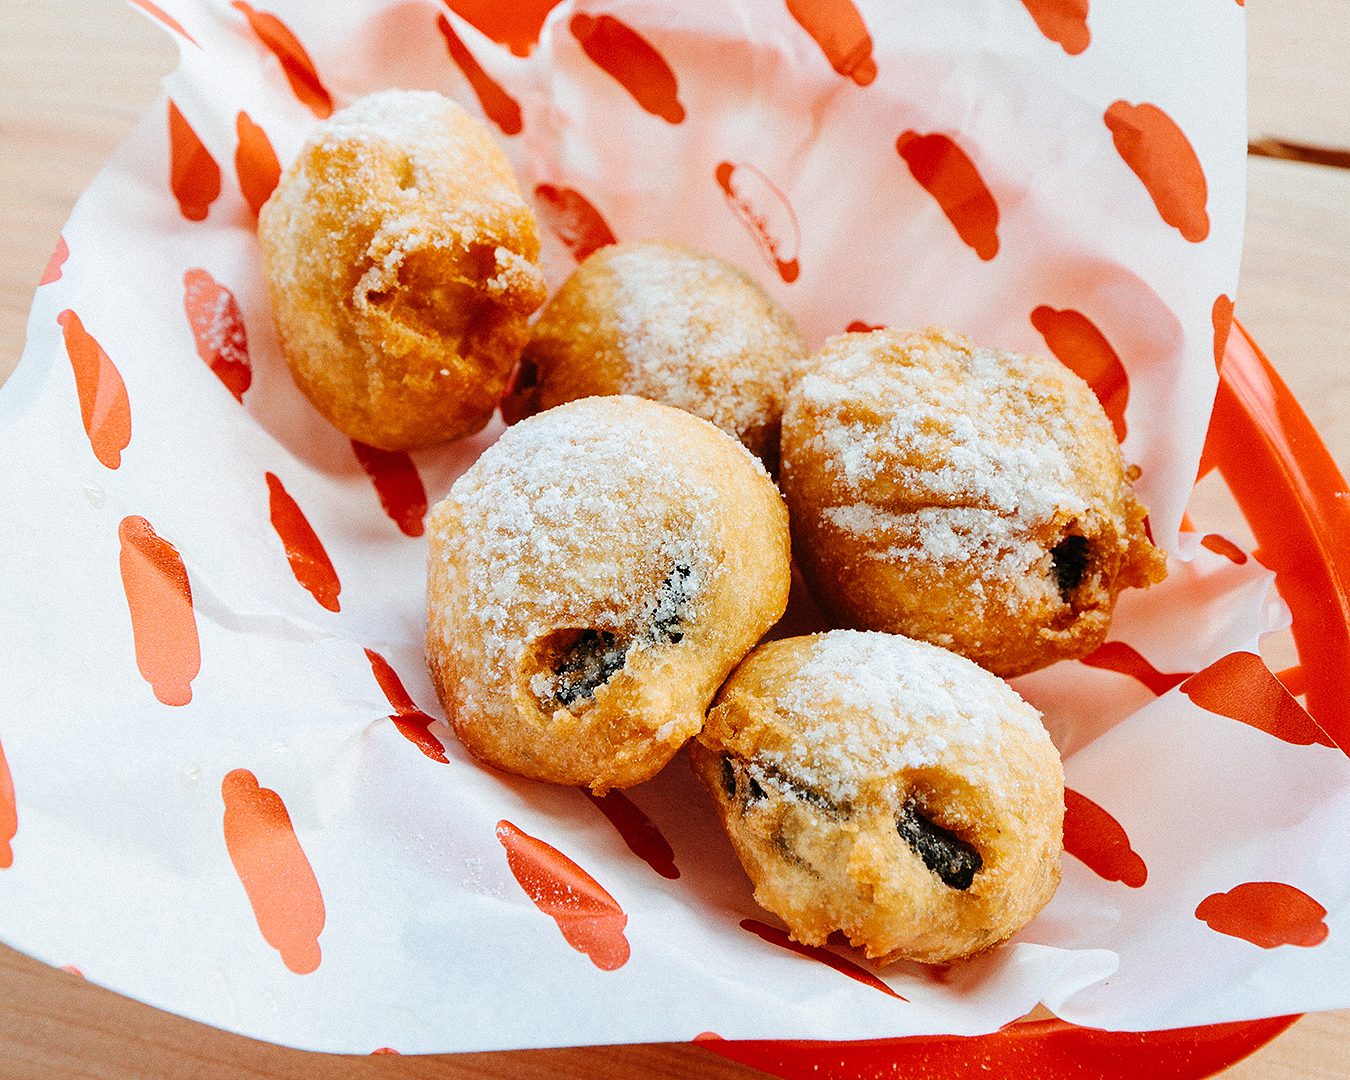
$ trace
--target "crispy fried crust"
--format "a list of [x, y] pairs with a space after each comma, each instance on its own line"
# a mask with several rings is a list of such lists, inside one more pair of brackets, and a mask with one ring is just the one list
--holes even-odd
[[470, 753], [506, 771], [602, 792], [635, 784], [655, 774], [702, 725], [707, 705], [729, 671], [783, 613], [790, 579], [786, 506], [762, 466], [744, 447], [706, 421], [672, 408], [634, 397], [595, 397], [560, 406], [515, 425], [464, 474], [429, 517], [427, 658], [448, 721]]
[[744, 660], [718, 693], [704, 730], [690, 746], [690, 759], [755, 887], [755, 900], [784, 920], [795, 940], [820, 946], [837, 930], [881, 963], [905, 958], [934, 964], [977, 953], [1016, 933], [1049, 901], [1059, 883], [1063, 817], [1063, 768], [1037, 713], [998, 678], [952, 652], [897, 636], [849, 630], [762, 644]]
[[905, 634], [951, 648], [1006, 678], [1091, 652], [1105, 639], [1118, 593], [1128, 587], [1146, 587], [1166, 576], [1165, 558], [1145, 535], [1145, 511], [1135, 498], [1112, 426], [1086, 383], [1054, 359], [979, 348], [958, 334], [933, 327], [916, 333], [884, 330], [832, 338], [810, 363], [810, 373], [793, 388], [783, 420], [781, 480], [792, 516], [794, 552], [816, 599], [840, 625]]
[[781, 414], [791, 377], [806, 355], [805, 344], [788, 313], [745, 272], [699, 250], [669, 240], [645, 240], [608, 245], [595, 251], [576, 269], [542, 311], [523, 355], [523, 366], [533, 370], [536, 384], [524, 409], [547, 408], [588, 395], [632, 394], [663, 402], [701, 416], [740, 440], [772, 469], [776, 465]]
[[351, 438], [388, 451], [427, 447], [479, 431], [490, 419], [528, 334], [527, 317], [542, 304], [547, 292], [538, 264], [539, 238], [534, 217], [522, 199], [506, 158], [481, 124], [448, 99], [430, 92], [388, 91], [364, 98], [318, 127], [260, 212], [258, 233], [264, 269], [281, 347], [297, 385], [327, 419]]

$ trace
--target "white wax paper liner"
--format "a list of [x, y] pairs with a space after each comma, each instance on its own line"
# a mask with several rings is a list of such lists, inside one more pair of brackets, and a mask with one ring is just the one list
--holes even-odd
[[[5, 530], [0, 535], [0, 936], [19, 949], [149, 1003], [247, 1035], [320, 1050], [428, 1052], [694, 1038], [868, 1038], [991, 1031], [1042, 1002], [1074, 1023], [1145, 1030], [1350, 1006], [1346, 859], [1333, 857], [1350, 823], [1350, 765], [1253, 654], [1284, 615], [1269, 574], [1231, 538], [1180, 529], [1200, 452], [1237, 276], [1243, 211], [1243, 16], [1236, 2], [1057, 5], [1001, 0], [932, 5], [892, 2], [560, 3], [536, 31], [486, 5], [358, 2], [318, 5], [140, 2], [179, 42], [183, 60], [158, 100], [77, 206], [34, 301], [24, 359], [0, 395]], [[321, 113], [384, 86], [440, 89], [486, 119], [538, 206], [552, 285], [605, 238], [678, 237], [745, 267], [791, 310], [813, 346], [852, 324], [950, 325], [987, 344], [1055, 353], [1093, 382], [1124, 438], [1156, 536], [1174, 556], [1167, 584], [1123, 599], [1108, 650], [1019, 680], [1064, 752], [1071, 799], [1064, 886], [1015, 941], [958, 965], [871, 967], [844, 945], [804, 955], [760, 908], [682, 757], [651, 782], [605, 801], [486, 770], [465, 755], [438, 716], [422, 655], [425, 509], [502, 429], [410, 458], [356, 448], [312, 413], [280, 362], [258, 269], [253, 208]]]

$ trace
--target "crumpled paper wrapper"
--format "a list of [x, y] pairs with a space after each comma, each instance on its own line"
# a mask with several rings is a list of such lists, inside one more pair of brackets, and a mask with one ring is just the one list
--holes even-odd
[[[1143, 1030], [1350, 1006], [1349, 862], [1335, 856], [1350, 828], [1350, 764], [1255, 657], [1258, 639], [1288, 617], [1266, 570], [1233, 538], [1181, 527], [1200, 453], [1239, 266], [1244, 197], [1243, 12], [1239, 4], [1116, 6], [991, 0], [962, 4], [723, 0], [695, 5], [623, 0], [527, 5], [350, 0], [342, 5], [139, 1], [179, 42], [183, 61], [156, 103], [77, 206], [33, 305], [26, 355], [0, 397], [3, 712], [0, 716], [0, 936], [17, 948], [143, 1001], [250, 1036], [326, 1051], [411, 1053], [695, 1038], [869, 1038], [991, 1031], [1042, 1003], [1075, 1024]], [[680, 238], [748, 269], [790, 309], [813, 346], [852, 325], [949, 325], [988, 345], [1055, 353], [1090, 379], [1113, 417], [1173, 571], [1164, 586], [1124, 597], [1107, 652], [1018, 680], [1065, 754], [1070, 797], [1062, 889], [1014, 941], [960, 964], [872, 969], [848, 946], [795, 952], [762, 910], [682, 757], [649, 783], [604, 799], [499, 774], [468, 759], [441, 720], [423, 661], [424, 512], [502, 428], [424, 454], [380, 455], [354, 445], [312, 413], [280, 361], [259, 272], [254, 211], [319, 117], [373, 89], [440, 89], [482, 117], [507, 151], [540, 215], [554, 288], [587, 251], [610, 238]]]

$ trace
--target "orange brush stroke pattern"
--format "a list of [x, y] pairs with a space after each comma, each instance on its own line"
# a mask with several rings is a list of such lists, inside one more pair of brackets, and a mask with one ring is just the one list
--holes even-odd
[[309, 974], [320, 966], [321, 952], [318, 940], [325, 923], [325, 910], [320, 888], [311, 866], [300, 845], [284, 803], [275, 791], [261, 786], [252, 772], [237, 768], [224, 777], [221, 790], [225, 806], [223, 825], [225, 842], [234, 868], [245, 890], [264, 940], [279, 952], [286, 967], [296, 974]]
[[60, 279], [62, 275], [62, 269], [69, 256], [69, 249], [64, 236], [60, 236], [56, 246], [40, 280], [39, 285], [49, 284]]
[[1065, 788], [1064, 850], [1081, 861], [1100, 877], [1108, 881], [1119, 881], [1132, 888], [1140, 888], [1147, 882], [1147, 867], [1143, 860], [1132, 848], [1127, 833], [1117, 820], [1099, 805], [1078, 792]]
[[973, 162], [951, 138], [941, 133], [920, 134], [908, 129], [897, 138], [896, 147], [915, 179], [936, 201], [961, 238], [984, 262], [993, 259], [1000, 248], [997, 233], [999, 214], [996, 202]]
[[623, 966], [630, 956], [630, 946], [623, 932], [628, 919], [617, 902], [591, 876], [552, 846], [525, 833], [506, 820], [497, 823], [496, 835], [506, 851], [509, 866], [518, 883], [540, 911], [552, 918], [570, 946], [587, 955], [600, 970], [611, 971]]
[[1092, 653], [1081, 658], [1081, 662], [1089, 666], [1117, 672], [1134, 678], [1159, 696], [1193, 676], [1193, 672], [1173, 673], [1161, 673], [1132, 647], [1122, 641], [1108, 641]]
[[214, 280], [207, 270], [193, 267], [184, 273], [184, 307], [193, 335], [198, 355], [240, 403], [251, 382], [251, 369], [245, 324], [239, 307], [232, 293]]
[[908, 1001], [883, 981], [860, 966], [824, 948], [806, 945], [795, 941], [783, 930], [749, 918], [740, 921], [741, 927], [774, 945], [820, 962], [861, 983], [903, 1001]]
[[557, 235], [578, 262], [584, 261], [590, 254], [602, 247], [616, 242], [616, 237], [598, 210], [581, 193], [569, 188], [560, 188], [547, 184], [539, 184], [535, 190], [545, 224]]
[[440, 763], [449, 764], [443, 745], [427, 728], [436, 721], [417, 707], [408, 694], [396, 672], [382, 655], [368, 648], [365, 653], [377, 682], [395, 712], [390, 718], [396, 729], [426, 756]]
[[509, 4], [499, 0], [445, 0], [446, 6], [487, 37], [499, 44], [507, 46], [515, 56], [526, 57], [538, 42], [541, 29], [549, 12], [558, 4], [560, 0], [515, 0]]
[[1105, 336], [1086, 316], [1073, 309], [1057, 310], [1045, 304], [1033, 309], [1030, 318], [1033, 326], [1043, 337], [1048, 348], [1062, 363], [1088, 383], [1111, 421], [1118, 440], [1123, 442], [1127, 434], [1125, 415], [1129, 394], [1129, 379], [1120, 358]]
[[269, 511], [271, 523], [282, 542], [292, 571], [297, 581], [308, 591], [321, 606], [333, 612], [340, 611], [339, 596], [341, 588], [338, 576], [321, 542], [296, 502], [286, 491], [280, 480], [270, 472], [266, 472], [266, 480], [269, 490]]
[[785, 283], [792, 283], [799, 275], [800, 230], [795, 212], [786, 196], [762, 171], [750, 164], [721, 161], [714, 170], [714, 176], [732, 210], [749, 232], [769, 264], [775, 268]]
[[181, 35], [195, 46], [200, 47], [199, 43], [173, 18], [149, 0], [130, 0], [130, 2], [140, 8], [171, 29]]
[[665, 878], [673, 880], [681, 876], [674, 862], [673, 851], [664, 836], [642, 810], [617, 789], [613, 789], [603, 796], [598, 796], [588, 789], [582, 791], [614, 827], [631, 852], [646, 862], [652, 869]]
[[191, 221], [206, 220], [210, 206], [221, 193], [221, 175], [219, 166], [174, 103], [170, 101], [168, 105], [168, 125], [170, 144], [170, 188], [178, 203], [181, 215]]
[[1300, 889], [1280, 882], [1246, 882], [1224, 893], [1215, 893], [1205, 898], [1196, 908], [1195, 916], [1217, 932], [1240, 938], [1265, 949], [1286, 945], [1313, 947], [1325, 940], [1329, 930], [1324, 920], [1327, 911], [1321, 904]]
[[1215, 301], [1212, 307], [1211, 317], [1214, 334], [1214, 353], [1216, 370], [1221, 368], [1229, 334], [1231, 330], [1235, 305], [1235, 301], [1226, 295], [1221, 294]]
[[1335, 746], [1333, 740], [1268, 669], [1261, 657], [1253, 653], [1239, 651], [1228, 654], [1182, 683], [1180, 690], [1202, 709], [1246, 724], [1291, 744]]
[[1249, 556], [1234, 542], [1218, 534], [1211, 533], [1206, 535], [1200, 540], [1201, 546], [1211, 551], [1224, 556], [1237, 565], [1245, 564]]
[[447, 18], [442, 13], [438, 18], [437, 25], [446, 43], [449, 54], [470, 84], [485, 114], [506, 135], [517, 135], [523, 128], [522, 112], [518, 102], [507, 93], [504, 88], [485, 71], [455, 31]]
[[17, 833], [18, 826], [16, 797], [11, 774], [7, 764], [2, 745], [0, 745], [0, 870], [12, 866], [13, 858], [12, 842]]
[[1151, 103], [1132, 104], [1118, 99], [1105, 111], [1104, 120], [1111, 132], [1118, 153], [1145, 186], [1163, 220], [1175, 228], [1190, 242], [1200, 242], [1208, 236], [1210, 225], [1206, 209], [1207, 185], [1203, 169], [1188, 139], [1169, 115]]
[[282, 170], [274, 150], [265, 132], [249, 118], [246, 112], [241, 111], [237, 114], [236, 127], [238, 141], [235, 157], [236, 170], [241, 192], [256, 215], [270, 196], [279, 181]]
[[83, 425], [97, 460], [110, 470], [120, 468], [121, 453], [129, 444], [131, 436], [131, 420], [129, 398], [120, 373], [108, 355], [87, 331], [74, 311], [67, 309], [60, 313], [57, 320], [62, 329], [67, 354], [73, 370]]
[[353, 439], [351, 443], [355, 455], [372, 482], [382, 507], [388, 517], [409, 537], [420, 537], [424, 531], [423, 519], [427, 510], [427, 498], [424, 486], [411, 458], [405, 451], [387, 451], [375, 448]]
[[299, 41], [285, 24], [274, 15], [256, 10], [242, 0], [234, 0], [232, 6], [246, 17], [253, 31], [278, 60], [296, 97], [319, 119], [326, 119], [331, 115], [333, 108], [331, 96], [324, 86], [311, 59]]
[[1078, 55], [1087, 49], [1091, 39], [1087, 21], [1089, 10], [1089, 0], [1022, 0], [1042, 34], [1048, 39], [1061, 45], [1068, 55]]
[[119, 522], [120, 570], [131, 619], [137, 667], [161, 703], [180, 707], [192, 700], [191, 682], [200, 670], [200, 644], [194, 615], [190, 583], [180, 555], [174, 546], [156, 534], [147, 519], [132, 514]]
[[638, 33], [624, 23], [606, 13], [595, 17], [579, 13], [569, 20], [569, 30], [587, 55], [595, 64], [620, 83], [643, 109], [673, 124], [680, 124], [687, 114], [678, 97], [678, 82], [673, 70], [658, 51]]
[[873, 43], [862, 16], [851, 0], [787, 0], [787, 8], [799, 25], [814, 39], [835, 71], [840, 75], [852, 79], [858, 86], [867, 86], [876, 78], [877, 67], [872, 54]]

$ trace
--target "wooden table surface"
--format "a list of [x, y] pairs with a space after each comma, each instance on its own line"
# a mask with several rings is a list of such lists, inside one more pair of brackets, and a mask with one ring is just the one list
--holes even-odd
[[[1350, 5], [1343, 0], [1247, 0], [1249, 68], [1249, 205], [1237, 315], [1280, 370], [1345, 472], [1350, 470], [1350, 60]], [[0, 40], [0, 381], [19, 360], [31, 297], [74, 202], [176, 64], [177, 52], [167, 35], [122, 0], [3, 0]], [[356, 1058], [303, 1053], [227, 1034], [133, 1002], [0, 946], [0, 1077], [17, 1080], [192, 1078], [196, 1080], [382, 1078], [696, 1077], [715, 1080], [764, 1075], [686, 1044], [437, 1056]], [[1277, 1039], [1223, 1074], [1229, 1080], [1328, 1080], [1350, 1076], [1350, 1011], [1308, 1015]]]

